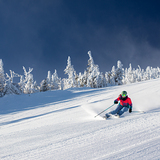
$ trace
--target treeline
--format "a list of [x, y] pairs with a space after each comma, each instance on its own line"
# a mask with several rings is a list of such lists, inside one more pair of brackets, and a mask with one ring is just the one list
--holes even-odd
[[[160, 69], [159, 67], [155, 68], [153, 68], [149, 66], [145, 70], [140, 67], [139, 65], [137, 69], [133, 68], [132, 67], [130, 63], [129, 68], [124, 69], [122, 64], [120, 60], [117, 63], [117, 67], [113, 66], [111, 71], [103, 73], [99, 71], [99, 66], [95, 64], [93, 58], [91, 54], [91, 50], [88, 53], [89, 56], [88, 65], [84, 73], [81, 73], [81, 72], [77, 74], [72, 64], [71, 63], [71, 59], [72, 58], [68, 57], [67, 64], [66, 69], [65, 67], [64, 73], [68, 75], [68, 78], [62, 78], [64, 79], [59, 78], [56, 70], [52, 75], [50, 71], [49, 70], [47, 76], [39, 85], [34, 81], [32, 72], [34, 68], [29, 68], [28, 72], [25, 67], [23, 67], [24, 73], [24, 75], [20, 75], [10, 70], [10, 75], [6, 73], [5, 75], [4, 72], [2, 59], [0, 59], [0, 97], [10, 94], [31, 94], [37, 92], [42, 92], [50, 90], [64, 90], [69, 88], [80, 87], [88, 87], [97, 88], [111, 86], [115, 85], [119, 85], [138, 82], [153, 79], [159, 78], [160, 76]], [[14, 83], [14, 81], [13, 81], [15, 77], [19, 77], [19, 81], [18, 83]]]

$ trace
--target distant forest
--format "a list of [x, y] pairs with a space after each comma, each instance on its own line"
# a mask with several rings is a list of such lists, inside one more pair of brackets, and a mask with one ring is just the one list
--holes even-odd
[[[100, 88], [105, 87], [132, 83], [153, 79], [160, 78], [160, 69], [159, 67], [155, 68], [148, 66], [144, 71], [139, 65], [137, 69], [133, 68], [132, 67], [130, 63], [129, 68], [124, 69], [122, 64], [121, 61], [117, 61], [117, 67], [113, 66], [111, 71], [105, 72], [106, 73], [101, 72], [98, 65], [94, 63], [94, 61], [90, 50], [88, 53], [89, 56], [88, 65], [84, 73], [81, 73], [81, 72], [77, 74], [72, 64], [71, 63], [71, 59], [72, 58], [68, 57], [67, 64], [66, 69], [65, 67], [64, 73], [69, 76], [66, 78], [59, 78], [56, 69], [53, 75], [49, 70], [47, 77], [38, 85], [34, 80], [32, 72], [33, 68], [29, 68], [28, 72], [25, 67], [23, 67], [24, 73], [24, 75], [22, 75], [18, 74], [11, 70], [10, 71], [10, 75], [6, 73], [6, 75], [4, 72], [2, 59], [0, 59], [0, 97], [3, 97], [4, 95], [13, 94], [30, 94], [38, 92], [42, 92], [50, 90], [64, 90], [69, 88], [82, 87]], [[14, 77], [19, 77], [19, 82], [17, 83], [14, 82]]]

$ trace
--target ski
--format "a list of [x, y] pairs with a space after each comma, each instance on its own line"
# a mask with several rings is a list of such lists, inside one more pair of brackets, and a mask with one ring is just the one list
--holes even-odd
[[107, 115], [103, 116], [104, 119], [115, 118], [120, 118], [120, 116], [118, 115], [109, 114], [109, 116], [105, 116]]

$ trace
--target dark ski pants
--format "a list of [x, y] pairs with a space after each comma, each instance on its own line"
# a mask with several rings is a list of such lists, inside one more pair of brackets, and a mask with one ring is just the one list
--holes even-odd
[[128, 111], [128, 107], [124, 107], [119, 104], [118, 104], [117, 108], [114, 110], [108, 113], [111, 114], [117, 114], [121, 116], [123, 113]]

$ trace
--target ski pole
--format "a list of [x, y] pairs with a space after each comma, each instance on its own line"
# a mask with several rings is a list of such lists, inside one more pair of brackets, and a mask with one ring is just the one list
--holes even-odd
[[116, 104], [114, 104], [112, 105], [98, 114], [95, 116], [95, 118], [99, 115], [104, 112], [110, 108]]

